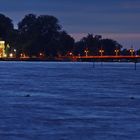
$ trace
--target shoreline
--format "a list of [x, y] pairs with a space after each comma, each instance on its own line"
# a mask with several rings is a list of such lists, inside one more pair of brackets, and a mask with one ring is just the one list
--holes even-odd
[[140, 63], [140, 59], [82, 59], [74, 60], [70, 58], [65, 59], [55, 58], [0, 58], [0, 61], [18, 61], [33, 62], [115, 62], [113, 63], [118, 62], [129, 62]]

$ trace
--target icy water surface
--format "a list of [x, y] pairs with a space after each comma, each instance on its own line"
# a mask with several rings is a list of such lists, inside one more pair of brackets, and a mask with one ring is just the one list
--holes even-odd
[[[133, 63], [104, 63], [101, 65], [100, 63], [96, 63], [93, 69], [93, 63], [86, 63], [42, 62], [0, 62], [0, 140], [140, 140], [140, 64], [137, 64], [137, 69], [135, 72]], [[30, 97], [25, 97], [26, 95], [30, 95]]]

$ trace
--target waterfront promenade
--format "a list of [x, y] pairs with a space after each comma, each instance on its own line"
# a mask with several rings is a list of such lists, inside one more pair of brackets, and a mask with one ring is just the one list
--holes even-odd
[[119, 56], [115, 56], [111, 55], [113, 56], [64, 56], [51, 58], [49, 57], [24, 57], [17, 58], [13, 57], [5, 58], [0, 58], [0, 61], [120, 61], [118, 60], [122, 61], [122, 60], [127, 62], [132, 61], [136, 62], [140, 62], [140, 55], [130, 56], [125, 56], [121, 55]]
[[100, 61], [105, 60], [111, 61], [116, 60], [122, 60], [123, 59], [125, 61], [134, 61], [139, 62], [140, 60], [140, 56], [139, 55], [131, 56], [124, 56], [122, 55], [118, 56], [114, 55], [116, 56], [111, 55], [113, 56], [75, 56], [63, 57], [62, 55], [61, 59], [65, 59], [68, 58], [74, 61], [84, 60], [82, 61], [87, 60], [85, 61], [92, 60], [96, 60]]

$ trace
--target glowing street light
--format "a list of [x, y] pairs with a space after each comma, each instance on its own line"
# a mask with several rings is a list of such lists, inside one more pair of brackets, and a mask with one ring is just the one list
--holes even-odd
[[25, 54], [23, 53], [21, 53], [20, 56], [21, 58], [25, 58]]
[[104, 50], [102, 49], [99, 50], [100, 56], [103, 56]]
[[39, 53], [39, 56], [43, 56], [43, 53]]
[[68, 54], [71, 56], [74, 54], [71, 52]]
[[115, 53], [117, 57], [118, 56], [119, 50], [117, 49], [115, 49]]
[[131, 56], [133, 56], [135, 51], [132, 47], [129, 51], [130, 51]]
[[11, 59], [13, 57], [13, 53], [11, 53], [9, 55]]
[[86, 56], [88, 56], [88, 52], [90, 51], [86, 50], [84, 51]]
[[23, 57], [23, 53], [22, 54], [21, 52], [20, 57]]

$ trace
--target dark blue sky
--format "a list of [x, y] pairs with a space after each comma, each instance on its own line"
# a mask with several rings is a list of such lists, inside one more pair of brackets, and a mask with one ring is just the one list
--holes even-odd
[[88, 33], [99, 34], [103, 35], [104, 38], [112, 38], [118, 41], [126, 47], [129, 48], [133, 44], [134, 48], [138, 48], [140, 43], [140, 0], [0, 0], [1, 4], [0, 5], [0, 12], [10, 17], [15, 25], [23, 18], [25, 14], [32, 13], [39, 15], [42, 14], [47, 14], [56, 16], [65, 30], [77, 39], [81, 39], [80, 38]]

